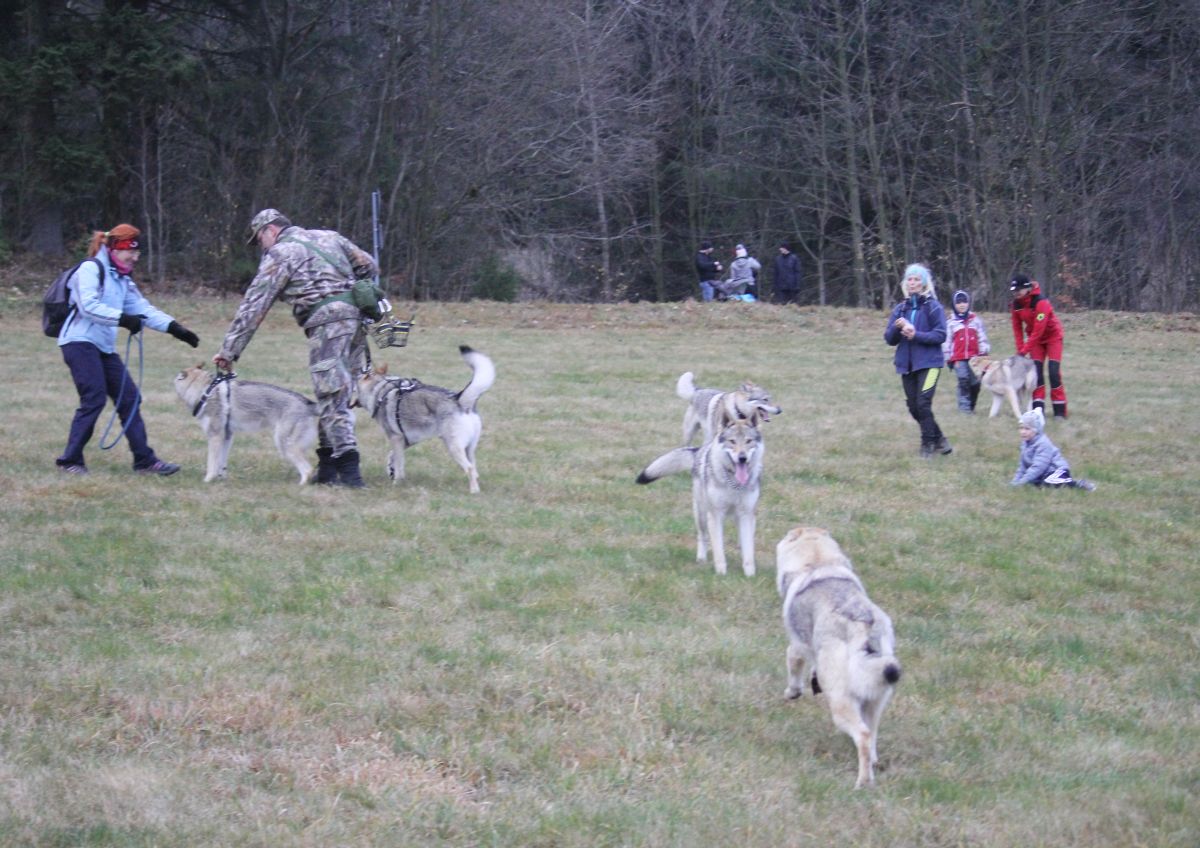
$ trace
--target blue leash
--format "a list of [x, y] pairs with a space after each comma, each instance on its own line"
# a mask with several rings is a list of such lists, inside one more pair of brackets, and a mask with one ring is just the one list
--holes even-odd
[[139, 369], [137, 383], [134, 387], [136, 398], [128, 416], [124, 420], [120, 431], [109, 444], [104, 443], [119, 414], [120, 404], [128, 377], [128, 371], [127, 366], [123, 371], [122, 382], [114, 406], [114, 410], [99, 441], [99, 447], [103, 450], [109, 450], [118, 444], [125, 433], [130, 422], [137, 413], [141, 400], [140, 388], [143, 382], [144, 370], [144, 352], [142, 334], [140, 330], [136, 334], [130, 333], [127, 340], [124, 361], [123, 365], [129, 363], [131, 345], [135, 335], [138, 341]]

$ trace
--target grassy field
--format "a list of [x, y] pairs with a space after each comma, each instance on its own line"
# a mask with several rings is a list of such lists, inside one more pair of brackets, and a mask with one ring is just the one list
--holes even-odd
[[[215, 352], [236, 301], [159, 299], [204, 339], [198, 352], [153, 332], [145, 342], [145, 415], [153, 446], [185, 469], [170, 479], [134, 477], [127, 447], [89, 452], [90, 477], [65, 479], [54, 472], [76, 397], [53, 341], [41, 337], [29, 297], [0, 300], [0, 373], [5, 388], [0, 475], [0, 844], [52, 846], [298, 845], [619, 846], [1195, 846], [1200, 843], [1200, 568], [1200, 369], [1200, 321], [1189, 315], [1068, 314], [1065, 371], [1073, 419], [1048, 426], [1076, 473], [1098, 483], [1096, 493], [1011, 490], [1018, 443], [1015, 421], [955, 414], [952, 381], [942, 382], [935, 408], [956, 452], [923, 462], [876, 312], [741, 305], [516, 306], [489, 304], [422, 305], [410, 347], [376, 353], [395, 372], [457, 389], [469, 378], [456, 347], [468, 343], [495, 358], [499, 380], [479, 405], [485, 420], [477, 497], [437, 441], [409, 451], [407, 481], [393, 488], [385, 477], [383, 436], [359, 413], [366, 491], [301, 488], [264, 433], [235, 441], [228, 481], [204, 485], [202, 434], [171, 390], [175, 372]], [[823, 698], [784, 701], [784, 635], [773, 580], [775, 542], [795, 524], [827, 526], [855, 562], [872, 596], [894, 618], [905, 675], [881, 727], [879, 787], [856, 793], [853, 745], [833, 728]], [[730, 527], [731, 574], [722, 578], [695, 562], [689, 484], [683, 476], [636, 487], [637, 471], [678, 441], [683, 409], [673, 384], [685, 369], [702, 385], [731, 387], [749, 376], [768, 388], [785, 413], [769, 423], [756, 578], [741, 576]], [[310, 392], [301, 333], [278, 306], [239, 364], [240, 375]], [[998, 354], [1012, 351], [1005, 315], [985, 314]]]

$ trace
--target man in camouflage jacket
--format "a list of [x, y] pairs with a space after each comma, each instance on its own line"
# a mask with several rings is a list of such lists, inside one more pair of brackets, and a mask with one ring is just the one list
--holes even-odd
[[376, 259], [333, 230], [303, 230], [275, 209], [263, 209], [251, 219], [249, 244], [257, 241], [264, 251], [257, 273], [247, 289], [213, 362], [221, 369], [229, 370], [248, 344], [276, 298], [290, 304], [295, 319], [308, 337], [309, 365], [320, 416], [317, 483], [362, 487], [353, 413], [349, 406], [355, 378], [366, 362], [366, 333], [359, 310], [346, 296], [356, 281], [377, 275]]

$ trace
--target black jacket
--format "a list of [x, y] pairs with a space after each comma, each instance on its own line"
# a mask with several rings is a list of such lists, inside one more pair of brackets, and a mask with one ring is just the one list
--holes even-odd
[[696, 257], [696, 269], [700, 282], [709, 282], [717, 279], [720, 273], [717, 267], [716, 261], [709, 254], [702, 252], [697, 252]]
[[796, 291], [800, 289], [802, 275], [799, 259], [794, 253], [789, 252], [785, 255], [779, 255], [775, 258], [773, 268], [773, 283], [775, 291]]

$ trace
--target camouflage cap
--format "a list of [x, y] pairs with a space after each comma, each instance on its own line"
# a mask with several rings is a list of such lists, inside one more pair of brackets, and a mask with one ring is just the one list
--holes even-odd
[[290, 223], [284, 215], [274, 208], [268, 208], [260, 211], [253, 217], [250, 223], [250, 234], [246, 244], [252, 244], [256, 239], [259, 232], [265, 227], [270, 224], [278, 222]]

